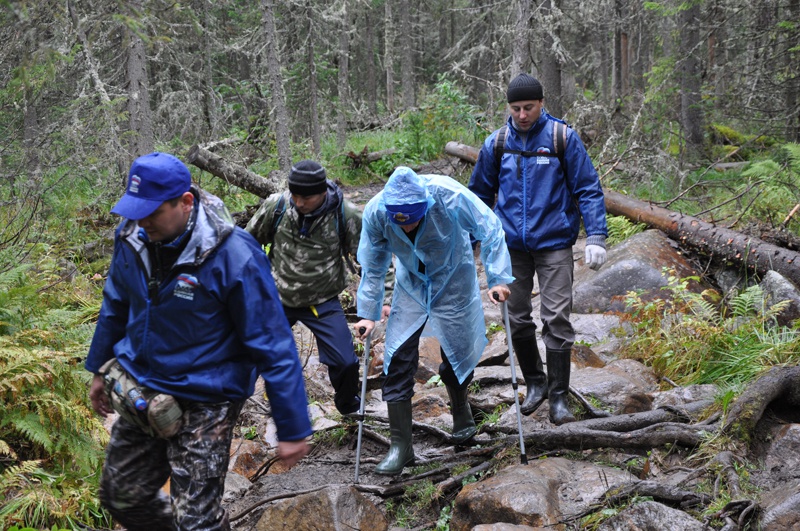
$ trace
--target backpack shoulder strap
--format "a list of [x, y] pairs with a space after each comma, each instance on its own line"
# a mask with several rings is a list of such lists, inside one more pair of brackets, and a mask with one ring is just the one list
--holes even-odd
[[506, 141], [507, 137], [507, 132], [508, 126], [504, 125], [499, 129], [497, 134], [495, 138], [494, 146], [495, 164], [498, 169], [501, 163], [502, 156], [505, 150]]
[[340, 203], [340, 208], [337, 209], [336, 224], [337, 222], [337, 231], [339, 236], [340, 248], [341, 253], [350, 270], [354, 274], [356, 274], [356, 270], [350, 258], [346, 245], [346, 228], [345, 205], [344, 197], [342, 196]]
[[567, 125], [560, 121], [555, 121], [553, 129], [553, 139], [554, 153], [563, 163], [563, 158], [564, 156], [566, 143]]
[[270, 231], [269, 236], [269, 241], [274, 243], [274, 238], [277, 231], [279, 225], [286, 211], [287, 206], [286, 205], [287, 198], [286, 197], [286, 193], [282, 193], [279, 198], [275, 206], [273, 216], [273, 220]]

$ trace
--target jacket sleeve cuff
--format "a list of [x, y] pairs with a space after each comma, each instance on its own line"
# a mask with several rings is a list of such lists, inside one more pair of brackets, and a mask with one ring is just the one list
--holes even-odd
[[586, 245], [595, 245], [606, 249], [605, 239], [606, 241], [605, 235], [592, 235], [587, 237]]

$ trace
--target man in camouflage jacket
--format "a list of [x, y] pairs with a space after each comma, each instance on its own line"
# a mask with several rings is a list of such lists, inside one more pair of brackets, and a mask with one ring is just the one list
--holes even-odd
[[[304, 159], [293, 166], [288, 179], [289, 192], [274, 194], [267, 198], [245, 228], [264, 246], [270, 245], [269, 253], [274, 278], [287, 317], [292, 326], [299, 321], [309, 328], [316, 338], [320, 362], [327, 366], [331, 383], [335, 391], [334, 403], [341, 414], [351, 414], [359, 409], [359, 382], [358, 359], [355, 354], [352, 337], [338, 296], [346, 288], [347, 274], [344, 256], [348, 254], [355, 256], [358, 248], [363, 216], [356, 206], [344, 199], [341, 189], [326, 177], [325, 169], [316, 162]], [[344, 208], [343, 242], [339, 230], [339, 210]], [[278, 205], [283, 195], [285, 213]]]

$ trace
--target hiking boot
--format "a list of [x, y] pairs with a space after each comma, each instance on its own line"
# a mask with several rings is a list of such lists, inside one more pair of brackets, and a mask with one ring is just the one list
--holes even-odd
[[529, 338], [512, 340], [513, 350], [519, 363], [520, 371], [525, 382], [527, 390], [525, 398], [520, 408], [522, 414], [529, 415], [539, 408], [548, 395], [547, 376], [544, 371], [535, 336]]
[[477, 433], [477, 429], [468, 399], [468, 391], [466, 387], [462, 389], [446, 386], [446, 389], [450, 400], [451, 410], [453, 421], [452, 437], [454, 444], [460, 444], [470, 439]]
[[571, 349], [548, 349], [546, 351], [547, 362], [549, 413], [549, 417], [551, 422], [556, 425], [560, 425], [571, 422], [575, 422], [575, 418], [568, 409], [568, 402]]
[[403, 401], [387, 403], [391, 437], [391, 442], [389, 450], [386, 456], [375, 468], [375, 473], [383, 475], [396, 475], [401, 473], [406, 465], [413, 464], [415, 457], [412, 442], [412, 408], [410, 399]]

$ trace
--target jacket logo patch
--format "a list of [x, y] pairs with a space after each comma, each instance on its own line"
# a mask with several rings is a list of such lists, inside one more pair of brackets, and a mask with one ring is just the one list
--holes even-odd
[[550, 165], [550, 156], [549, 158], [550, 149], [545, 147], [539, 147], [536, 151], [537, 154], [542, 154], [545, 156], [536, 156], [536, 165]]
[[194, 296], [194, 291], [199, 285], [197, 278], [191, 275], [186, 274], [182, 274], [177, 277], [177, 283], [173, 293], [177, 297], [188, 300], [193, 300]]

